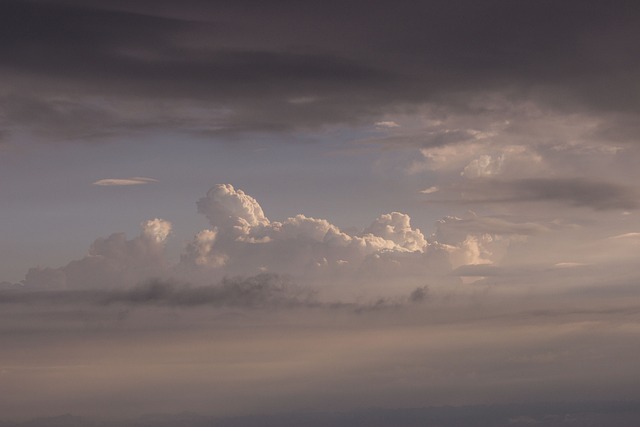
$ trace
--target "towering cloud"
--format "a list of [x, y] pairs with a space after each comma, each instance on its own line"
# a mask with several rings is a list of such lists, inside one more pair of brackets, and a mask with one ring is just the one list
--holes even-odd
[[[336, 281], [374, 281], [391, 276], [400, 281], [406, 277], [429, 278], [450, 270], [448, 256], [455, 252], [452, 248], [458, 241], [443, 245], [435, 241], [430, 244], [420, 230], [412, 227], [410, 217], [406, 214], [394, 212], [380, 216], [361, 232], [347, 233], [328, 221], [299, 214], [280, 221], [271, 221], [265, 215], [260, 205], [254, 198], [229, 184], [220, 184], [213, 187], [197, 203], [198, 212], [205, 215], [212, 228], [202, 230], [184, 247], [178, 264], [171, 266], [164, 253], [165, 242], [171, 231], [171, 223], [157, 218], [143, 223], [141, 235], [129, 240], [123, 233], [115, 233], [108, 237], [95, 239], [87, 256], [59, 268], [31, 268], [23, 283], [29, 287], [66, 289], [127, 287], [150, 278], [175, 276], [200, 283], [211, 283], [226, 276], [247, 276], [266, 272], [289, 275], [304, 282], [318, 279]], [[467, 235], [456, 236], [463, 243]], [[473, 262], [477, 258], [470, 257], [467, 262]]]
[[207, 193], [206, 197], [202, 198], [197, 202], [198, 212], [206, 216], [213, 227], [219, 226], [223, 228], [238, 227], [241, 229], [248, 227], [255, 227], [261, 225], [268, 225], [269, 221], [265, 216], [261, 207], [254, 198], [246, 194], [241, 190], [236, 190], [231, 184], [223, 184], [212, 187]]
[[215, 185], [197, 204], [198, 211], [206, 216], [213, 228], [197, 234], [182, 256], [182, 263], [224, 274], [243, 274], [267, 271], [313, 277], [328, 274], [356, 274], [364, 268], [370, 269], [372, 265], [392, 261], [401, 266], [410, 259], [427, 258], [430, 254], [428, 243], [419, 229], [412, 229], [408, 215], [396, 212], [382, 215], [361, 233], [349, 234], [324, 219], [312, 218], [299, 214], [282, 221], [269, 221], [258, 202], [252, 197], [228, 184]]

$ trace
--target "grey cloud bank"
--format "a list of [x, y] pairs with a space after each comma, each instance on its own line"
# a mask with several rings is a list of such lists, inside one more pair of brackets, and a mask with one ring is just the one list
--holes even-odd
[[[67, 135], [108, 134], [151, 125], [160, 127], [168, 119], [188, 130], [213, 132], [274, 131], [369, 120], [399, 106], [442, 101], [454, 94], [494, 91], [560, 108], [637, 112], [639, 105], [635, 79], [640, 63], [636, 60], [639, 12], [634, 2], [527, 1], [516, 4], [507, 1], [473, 2], [407, 2], [390, 8], [387, 2], [324, 2], [320, 5], [296, 2], [263, 5], [241, 2], [169, 2], [100, 2], [11, 0], [2, 3], [2, 44], [4, 92], [12, 101], [4, 103], [7, 132], [21, 126], [33, 126]], [[204, 107], [206, 118], [166, 111], [161, 101], [190, 100], [194, 109]], [[79, 113], [88, 117], [93, 129], [80, 130], [88, 121], [72, 119]], [[146, 100], [144, 113], [131, 101]], [[456, 106], [455, 98], [445, 102]]]

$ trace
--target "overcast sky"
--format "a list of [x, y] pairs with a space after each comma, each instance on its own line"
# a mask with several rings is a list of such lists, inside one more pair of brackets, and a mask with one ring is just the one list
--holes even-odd
[[7, 0], [0, 2], [0, 314], [0, 412], [14, 418], [62, 413], [103, 415], [192, 410], [219, 416], [289, 411], [344, 410], [459, 404], [639, 399], [638, 356], [640, 218], [640, 7], [635, 1], [390, 1]]

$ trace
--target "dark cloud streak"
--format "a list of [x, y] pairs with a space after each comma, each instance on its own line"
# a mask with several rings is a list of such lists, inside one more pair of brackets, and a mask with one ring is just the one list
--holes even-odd
[[186, 307], [208, 305], [217, 306], [262, 307], [296, 306], [314, 303], [312, 293], [305, 292], [284, 278], [269, 273], [246, 278], [226, 278], [216, 285], [206, 286], [192, 286], [165, 280], [150, 280], [127, 290], [79, 290], [51, 291], [35, 290], [27, 286], [23, 288], [16, 286], [0, 292], [0, 304], [19, 304], [23, 305], [46, 304], [86, 304], [104, 306], [120, 304], [134, 306], [159, 305], [163, 306]]
[[515, 180], [481, 179], [455, 184], [447, 191], [460, 193], [460, 198], [432, 198], [428, 203], [453, 203], [474, 204], [544, 202], [554, 202], [576, 207], [585, 207], [600, 211], [609, 210], [632, 210], [638, 208], [638, 193], [635, 188], [614, 183], [583, 178], [532, 178]]

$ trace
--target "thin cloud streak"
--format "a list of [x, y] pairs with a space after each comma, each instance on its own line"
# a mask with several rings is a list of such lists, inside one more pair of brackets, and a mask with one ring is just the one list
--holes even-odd
[[113, 178], [101, 179], [92, 183], [93, 185], [104, 186], [122, 186], [141, 185], [158, 182], [158, 180], [153, 178], [143, 177], [133, 177], [129, 178]]

